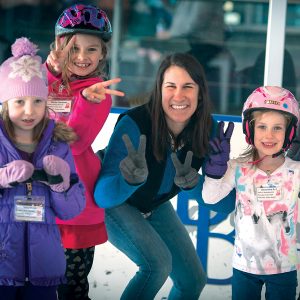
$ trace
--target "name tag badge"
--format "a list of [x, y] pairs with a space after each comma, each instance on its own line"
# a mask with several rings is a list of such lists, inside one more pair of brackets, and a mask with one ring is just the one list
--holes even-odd
[[72, 104], [72, 97], [55, 97], [49, 96], [47, 102], [47, 104], [48, 108], [56, 113], [69, 113], [71, 112]]
[[273, 183], [275, 182], [267, 182], [267, 183], [256, 186], [256, 192], [257, 200], [260, 201], [281, 201], [282, 199], [282, 190], [281, 185], [279, 182]]
[[14, 201], [15, 206], [14, 209], [14, 215], [15, 221], [40, 222], [44, 222], [45, 220], [45, 197], [43, 196], [15, 196]]

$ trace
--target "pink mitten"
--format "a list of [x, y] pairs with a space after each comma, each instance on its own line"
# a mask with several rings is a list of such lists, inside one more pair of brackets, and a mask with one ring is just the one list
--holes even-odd
[[45, 172], [49, 175], [54, 176], [61, 175], [63, 179], [64, 180], [60, 183], [56, 184], [50, 184], [50, 187], [53, 191], [58, 192], [63, 192], [67, 190], [69, 188], [70, 184], [70, 168], [68, 163], [64, 160], [59, 157], [52, 155], [48, 155], [43, 158], [43, 165]]
[[13, 187], [14, 184], [23, 182], [27, 180], [32, 176], [34, 171], [34, 167], [30, 162], [23, 160], [16, 160], [7, 164], [1, 168], [0, 169], [0, 188], [9, 188]]

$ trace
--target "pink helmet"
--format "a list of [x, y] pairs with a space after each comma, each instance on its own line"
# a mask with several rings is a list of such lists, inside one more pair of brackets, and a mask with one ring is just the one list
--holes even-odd
[[290, 123], [286, 130], [285, 139], [283, 146], [283, 150], [286, 151], [291, 144], [296, 132], [297, 124], [299, 120], [299, 107], [298, 103], [293, 94], [289, 91], [283, 88], [275, 86], [264, 86], [256, 89], [251, 93], [244, 104], [242, 113], [243, 133], [245, 134], [247, 143], [253, 145], [254, 141], [254, 132], [253, 127], [250, 123], [251, 119], [251, 112], [258, 110], [263, 110], [267, 109], [284, 112], [290, 115], [292, 118]]
[[112, 35], [112, 30], [110, 22], [105, 12], [102, 10], [92, 5], [76, 4], [64, 10], [57, 20], [55, 27], [55, 35], [60, 36], [68, 34], [82, 33], [98, 35], [104, 42], [108, 42]]

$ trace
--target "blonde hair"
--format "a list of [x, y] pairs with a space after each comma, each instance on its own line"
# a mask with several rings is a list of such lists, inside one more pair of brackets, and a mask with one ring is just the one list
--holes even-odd
[[[88, 77], [106, 77], [107, 73], [106, 75], [104, 71], [106, 64], [106, 59], [108, 51], [107, 46], [107, 44], [99, 37], [100, 42], [101, 46], [102, 56], [103, 58], [100, 60], [98, 65], [95, 71], [87, 76]], [[64, 84], [69, 94], [71, 94], [70, 85], [70, 79], [68, 73], [68, 66], [71, 62], [71, 57], [74, 51], [74, 48], [72, 47], [68, 54], [67, 59], [66, 59], [62, 68], [62, 72], [61, 77]], [[73, 36], [75, 34], [69, 34], [62, 37], [61, 38], [63, 39], [60, 50], [64, 49], [69, 42]], [[55, 44], [54, 42], [50, 45], [50, 49], [53, 50], [55, 49]], [[56, 81], [51, 85], [58, 85], [60, 81]]]

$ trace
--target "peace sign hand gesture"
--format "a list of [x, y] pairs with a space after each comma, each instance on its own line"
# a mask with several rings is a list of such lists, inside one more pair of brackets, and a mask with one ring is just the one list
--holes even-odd
[[86, 88], [82, 91], [82, 95], [89, 101], [97, 103], [99, 103], [105, 99], [107, 94], [119, 96], [124, 96], [124, 93], [120, 91], [112, 89], [110, 89], [106, 88], [110, 85], [115, 84], [121, 81], [121, 78], [116, 78], [102, 82], [96, 83]]
[[74, 35], [63, 49], [62, 48], [61, 39], [60, 37], [56, 37], [55, 42], [55, 49], [51, 51], [47, 58], [47, 64], [51, 71], [54, 75], [58, 75], [62, 72], [62, 68], [66, 61], [68, 56], [69, 51], [70, 51], [73, 46], [74, 45], [76, 36]]
[[176, 171], [176, 175], [174, 179], [174, 183], [179, 187], [183, 189], [190, 189], [194, 188], [197, 184], [199, 179], [199, 175], [196, 169], [192, 168], [191, 164], [192, 162], [193, 152], [188, 150], [185, 160], [183, 164], [180, 162], [177, 156], [174, 152], [171, 154], [171, 158], [174, 165]]
[[212, 178], [218, 179], [222, 177], [225, 173], [227, 169], [227, 163], [230, 157], [230, 140], [233, 132], [234, 126], [234, 122], [229, 122], [227, 129], [224, 132], [224, 122], [222, 121], [218, 123], [218, 136], [209, 142], [211, 149], [210, 154], [209, 152], [208, 160], [205, 165], [205, 171], [206, 175]]
[[119, 167], [122, 175], [126, 181], [130, 184], [136, 185], [142, 183], [147, 179], [148, 175], [148, 169], [145, 156], [146, 142], [146, 136], [141, 134], [139, 144], [137, 151], [134, 147], [128, 135], [124, 134], [122, 138], [125, 144], [128, 154], [120, 163]]

